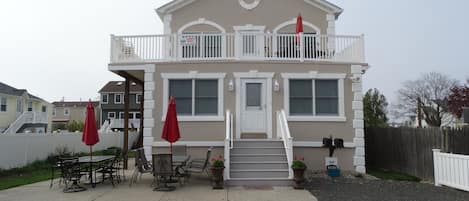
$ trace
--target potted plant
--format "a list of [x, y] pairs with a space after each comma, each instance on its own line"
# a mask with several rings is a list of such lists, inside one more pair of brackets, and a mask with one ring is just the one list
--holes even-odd
[[220, 154], [218, 158], [212, 158], [212, 164], [211, 168], [212, 176], [212, 185], [213, 189], [223, 189], [224, 187], [224, 180], [223, 176], [225, 167], [224, 164], [223, 156], [221, 155]]
[[294, 175], [294, 181], [295, 183], [294, 188], [297, 189], [304, 189], [304, 181], [305, 183], [304, 173], [307, 168], [306, 164], [304, 162], [304, 158], [303, 156], [299, 161], [295, 155], [291, 168], [293, 169]]

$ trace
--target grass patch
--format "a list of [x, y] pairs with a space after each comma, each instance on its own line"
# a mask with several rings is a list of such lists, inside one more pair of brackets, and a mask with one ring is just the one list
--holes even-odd
[[367, 173], [381, 179], [388, 180], [406, 181], [419, 182], [421, 181], [421, 179], [412, 175], [411, 175], [404, 173], [388, 170], [377, 168], [371, 168], [367, 170]]

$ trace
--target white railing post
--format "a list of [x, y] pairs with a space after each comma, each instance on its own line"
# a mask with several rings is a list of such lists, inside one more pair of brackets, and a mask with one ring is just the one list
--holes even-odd
[[233, 145], [232, 138], [232, 115], [230, 111], [228, 110], [226, 111], [225, 122], [225, 131], [224, 150], [224, 162], [225, 166], [224, 173], [224, 180], [229, 180], [230, 178], [230, 151], [232, 148], [232, 143]]
[[433, 153], [434, 171], [434, 178], [435, 186], [440, 186], [440, 173], [439, 175], [440, 170], [440, 166], [442, 165], [440, 160], [440, 156], [441, 150], [439, 149], [432, 149]]
[[299, 49], [300, 53], [300, 61], [303, 62], [304, 62], [304, 58], [305, 42], [304, 34], [305, 33], [301, 32], [299, 34], [300, 51]]
[[280, 133], [282, 137], [287, 158], [289, 173], [289, 179], [293, 179], [293, 171], [291, 167], [293, 160], [293, 138], [292, 138], [289, 130], [288, 123], [286, 117], [285, 111], [283, 110], [282, 110], [277, 112], [277, 131], [278, 133], [280, 129]]
[[182, 46], [180, 42], [180, 39], [178, 34], [174, 34], [172, 35], [173, 41], [172, 47], [173, 57], [172, 59], [176, 61], [178, 61], [182, 58], [179, 57], [182, 57], [182, 54], [179, 54], [181, 49], [182, 52]]
[[112, 63], [117, 62], [116, 53], [115, 44], [116, 46], [115, 41], [115, 36], [112, 34], [111, 33], [110, 42], [111, 42], [110, 47], [111, 52], [110, 57], [110, 62]]

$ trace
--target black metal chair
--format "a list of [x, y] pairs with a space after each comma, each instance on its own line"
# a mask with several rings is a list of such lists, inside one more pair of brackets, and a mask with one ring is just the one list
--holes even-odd
[[78, 158], [73, 158], [71, 159], [66, 159], [62, 160], [61, 165], [61, 172], [65, 185], [65, 189], [64, 187], [63, 192], [67, 193], [72, 192], [78, 192], [86, 190], [87, 189], [79, 185], [80, 180], [83, 175], [81, 172], [81, 168], [79, 163]]
[[117, 157], [115, 157], [111, 160], [107, 161], [104, 165], [104, 166], [101, 167], [96, 171], [102, 174], [102, 181], [100, 182], [104, 183], [104, 180], [109, 179], [114, 188], [115, 185], [114, 180], [118, 173], [115, 167], [115, 165], [117, 161]]
[[173, 175], [173, 171], [172, 154], [156, 154], [152, 156], [153, 170], [153, 174], [157, 184], [157, 187], [154, 188], [154, 191], [171, 191], [175, 189], [174, 185], [169, 187], [168, 182], [169, 184]]

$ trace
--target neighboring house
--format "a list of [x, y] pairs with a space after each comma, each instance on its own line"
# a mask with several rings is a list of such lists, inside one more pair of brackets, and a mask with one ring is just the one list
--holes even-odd
[[[89, 101], [59, 101], [57, 102], [53, 102], [54, 108], [52, 114], [52, 121], [53, 125], [64, 125], [69, 123], [73, 121], [85, 123], [86, 113], [86, 106]], [[100, 113], [101, 111], [99, 101], [92, 101], [95, 111], [95, 116], [97, 123], [98, 128], [101, 122], [100, 119]]]
[[[291, 181], [293, 174], [290, 167], [294, 156], [303, 157], [310, 170], [325, 170], [325, 159], [329, 150], [321, 147], [323, 138], [332, 135], [345, 141], [345, 148], [336, 151], [340, 169], [365, 173], [364, 129], [362, 95], [362, 76], [369, 67], [364, 58], [364, 36], [342, 36], [335, 33], [335, 23], [342, 12], [341, 8], [325, 0], [174, 0], [156, 10], [164, 25], [164, 35], [122, 36], [111, 36], [111, 59], [108, 69], [124, 78], [144, 85], [144, 117], [143, 142], [146, 156], [166, 150], [169, 144], [160, 138], [163, 127], [169, 97], [174, 96], [176, 100], [181, 139], [176, 144], [187, 145], [190, 156], [203, 159], [206, 148], [213, 146], [215, 154], [225, 154], [225, 178], [231, 184], [280, 184]], [[304, 34], [295, 34], [298, 12], [303, 16]]]
[[[100, 101], [101, 117], [100, 124], [113, 130], [122, 130], [124, 127], [124, 81], [110, 81], [104, 86], [99, 91], [101, 99]], [[130, 83], [129, 110], [129, 128], [134, 128], [138, 129], [140, 125], [140, 103], [142, 87], [134, 83]]]
[[10, 134], [27, 132], [40, 133], [50, 132], [51, 128], [51, 121], [52, 105], [46, 101], [29, 93], [24, 89], [17, 89], [4, 83], [0, 82], [0, 133]]

